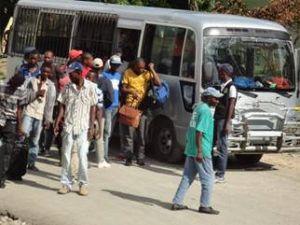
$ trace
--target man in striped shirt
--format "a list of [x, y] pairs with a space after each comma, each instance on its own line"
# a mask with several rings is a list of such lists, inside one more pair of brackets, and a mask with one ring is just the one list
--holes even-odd
[[58, 117], [55, 126], [54, 132], [57, 136], [59, 129], [59, 124], [64, 116], [64, 121], [62, 135], [63, 140], [62, 153], [62, 171], [61, 180], [62, 186], [58, 191], [59, 194], [65, 194], [71, 191], [72, 185], [72, 180], [70, 167], [71, 165], [71, 151], [74, 144], [77, 145], [79, 160], [79, 169], [78, 173], [79, 187], [79, 195], [88, 195], [87, 185], [88, 181], [88, 173], [87, 175], [88, 163], [87, 154], [90, 141], [94, 134], [94, 124], [97, 100], [96, 85], [89, 80], [85, 80], [82, 76], [82, 65], [77, 62], [73, 62], [68, 67], [67, 71], [70, 75], [71, 83], [66, 85], [64, 91], [59, 96], [57, 101], [61, 103]]

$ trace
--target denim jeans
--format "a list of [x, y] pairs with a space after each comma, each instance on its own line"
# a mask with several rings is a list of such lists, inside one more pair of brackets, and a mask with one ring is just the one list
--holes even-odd
[[2, 141], [0, 148], [0, 181], [4, 182], [6, 178], [6, 173], [9, 167], [10, 156], [14, 146], [14, 143], [16, 139], [16, 122], [14, 121], [6, 121], [6, 122], [5, 126], [1, 127], [0, 128], [0, 137]]
[[52, 123], [49, 128], [50, 129], [47, 129], [43, 128], [41, 132], [39, 143], [40, 148], [44, 149], [45, 150], [50, 150], [52, 143], [54, 134], [53, 125]]
[[62, 132], [62, 166], [61, 183], [65, 184], [71, 188], [72, 183], [71, 162], [71, 155], [73, 146], [76, 145], [78, 157], [79, 157], [79, 161], [78, 180], [80, 184], [87, 184], [88, 180], [88, 176], [87, 172], [88, 168], [88, 162], [87, 155], [88, 151], [89, 143], [87, 135], [88, 131], [87, 130], [82, 132], [78, 135], [73, 135], [72, 133]]
[[104, 112], [105, 123], [103, 124], [104, 126], [104, 132], [103, 136], [104, 142], [104, 157], [108, 162], [108, 157], [109, 143], [112, 132], [116, 122], [118, 110], [117, 108], [113, 109], [106, 109]]
[[228, 135], [224, 135], [222, 131], [224, 126], [225, 120], [223, 119], [221, 120], [216, 120], [215, 123], [215, 127], [217, 146], [218, 156], [217, 154], [216, 161], [215, 169], [216, 171], [216, 176], [222, 178], [224, 177], [227, 166], [228, 156]]
[[39, 151], [39, 141], [42, 128], [42, 120], [39, 120], [35, 118], [25, 115], [23, 119], [23, 121], [22, 126], [25, 133], [29, 138], [29, 145], [28, 164], [30, 165], [34, 164], [37, 158]]
[[[144, 114], [141, 118], [141, 120], [138, 128], [136, 128], [128, 126], [122, 124], [121, 127], [122, 131], [121, 132], [123, 140], [122, 143], [124, 149], [125, 157], [128, 159], [132, 159], [134, 155], [134, 147], [137, 147], [137, 151], [136, 158], [140, 160], [144, 159], [145, 157], [145, 134], [146, 122], [147, 118]], [[135, 139], [135, 135], [137, 139], [137, 145], [134, 144]]]
[[[104, 129], [105, 119], [103, 116], [101, 123], [102, 121], [102, 124], [100, 132], [101, 136], [97, 138], [96, 139], [96, 153], [97, 163], [101, 163], [104, 162], [105, 158], [104, 157], [105, 153], [104, 155], [104, 141], [103, 137]], [[96, 122], [96, 133], [98, 132], [99, 128], [98, 122]]]
[[209, 158], [205, 158], [200, 162], [199, 162], [193, 157], [191, 157], [187, 156], [185, 162], [183, 174], [181, 181], [174, 198], [173, 200], [173, 204], [182, 204], [184, 199], [184, 197], [188, 189], [193, 182], [197, 173], [199, 174], [200, 181], [201, 183], [201, 187], [200, 206], [205, 207], [210, 207], [211, 205], [210, 204], [212, 195], [214, 176], [213, 171], [212, 160]]

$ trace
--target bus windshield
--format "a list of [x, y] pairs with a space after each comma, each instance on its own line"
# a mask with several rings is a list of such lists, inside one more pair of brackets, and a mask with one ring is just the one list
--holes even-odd
[[252, 37], [210, 37], [204, 37], [203, 77], [202, 80], [202, 86], [205, 88], [209, 86], [216, 86], [220, 84], [218, 76], [218, 66], [223, 63], [228, 63], [232, 65], [233, 69], [233, 80], [238, 89], [247, 90], [276, 91], [293, 91], [295, 88], [295, 70], [292, 46], [291, 41], [268, 38]]

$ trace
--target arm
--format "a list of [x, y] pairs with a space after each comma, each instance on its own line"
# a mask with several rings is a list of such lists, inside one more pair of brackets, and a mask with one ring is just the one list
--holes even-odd
[[202, 132], [198, 131], [196, 131], [196, 141], [197, 151], [197, 155], [196, 159], [197, 161], [201, 161], [203, 159], [202, 144]]
[[59, 132], [59, 125], [61, 122], [63, 118], [65, 110], [65, 105], [61, 103], [59, 103], [59, 112], [57, 117], [56, 120], [54, 128], [54, 133], [56, 137]]
[[94, 133], [94, 125], [96, 113], [96, 106], [94, 105], [90, 107], [90, 123], [88, 133], [88, 139], [89, 141], [93, 139]]
[[148, 65], [150, 71], [153, 75], [152, 80], [154, 84], [154, 85], [159, 86], [161, 85], [161, 82], [159, 77], [154, 68], [154, 64], [152, 63], [150, 63], [149, 66]]
[[17, 127], [17, 132], [19, 135], [23, 135], [25, 132], [23, 131], [22, 124], [23, 113], [24, 107], [22, 106], [18, 106], [16, 115]]
[[97, 139], [101, 137], [102, 133], [101, 135], [102, 125], [102, 118], [103, 114], [102, 109], [97, 108], [96, 110], [96, 114], [98, 125], [98, 131], [96, 135], [96, 137]]
[[49, 127], [51, 122], [53, 122], [53, 109], [55, 104], [56, 98], [56, 90], [54, 84], [53, 84], [49, 87], [48, 92], [46, 98], [46, 102], [44, 112], [44, 118], [46, 127]]

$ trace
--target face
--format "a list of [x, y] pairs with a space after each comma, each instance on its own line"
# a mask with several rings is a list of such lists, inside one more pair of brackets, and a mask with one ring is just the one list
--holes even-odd
[[97, 79], [97, 77], [96, 73], [92, 72], [90, 72], [88, 73], [86, 78], [94, 83], [96, 83]]
[[138, 62], [136, 65], [134, 65], [133, 69], [136, 74], [139, 75], [143, 73], [145, 69], [145, 62], [143, 61]]
[[93, 63], [93, 57], [87, 57], [89, 58], [85, 58], [83, 61], [83, 64], [87, 66], [92, 67]]
[[44, 56], [44, 62], [47, 63], [52, 63], [54, 59], [54, 56], [52, 52], [46, 52]]
[[41, 73], [41, 78], [42, 80], [46, 80], [47, 78], [51, 76], [51, 72], [52, 72], [50, 68], [47, 67], [43, 67]]
[[81, 73], [83, 72], [79, 71], [74, 71], [69, 74], [69, 75], [71, 82], [78, 85], [80, 83], [81, 77]]
[[211, 96], [209, 96], [207, 100], [208, 100], [208, 104], [213, 107], [216, 107], [218, 105], [219, 101], [219, 99], [215, 97]]
[[39, 59], [39, 54], [33, 54], [31, 55], [30, 55], [28, 60], [28, 64], [32, 65], [36, 65], [38, 63]]
[[110, 70], [112, 71], [116, 71], [118, 69], [119, 65], [120, 64], [110, 64]]

